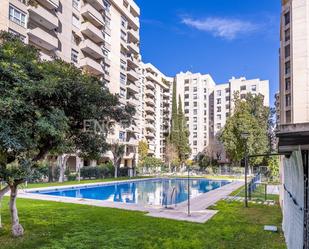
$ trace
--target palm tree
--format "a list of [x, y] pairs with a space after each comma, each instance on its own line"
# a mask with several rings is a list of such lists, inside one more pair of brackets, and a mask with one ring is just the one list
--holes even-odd
[[115, 170], [114, 173], [114, 177], [117, 178], [118, 176], [118, 169], [120, 165], [122, 159], [125, 152], [125, 145], [121, 144], [118, 143], [120, 142], [116, 142], [112, 144], [110, 144], [110, 149], [113, 155], [113, 162]]

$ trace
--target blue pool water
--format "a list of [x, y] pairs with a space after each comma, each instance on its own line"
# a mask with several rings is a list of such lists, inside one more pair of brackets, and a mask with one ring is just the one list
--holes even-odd
[[[188, 200], [188, 179], [150, 179], [148, 180], [142, 180], [130, 182], [114, 183], [103, 185], [75, 187], [74, 188], [58, 189], [46, 191], [36, 191], [35, 193], [56, 196], [71, 197], [89, 199], [101, 200], [124, 203], [131, 203], [149, 205], [169, 205], [179, 203]], [[202, 194], [221, 187], [231, 182], [225, 181], [202, 179], [190, 179], [190, 197], [192, 198]]]

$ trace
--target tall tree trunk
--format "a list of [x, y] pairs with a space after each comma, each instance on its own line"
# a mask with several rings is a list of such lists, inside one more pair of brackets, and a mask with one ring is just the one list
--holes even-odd
[[114, 160], [114, 167], [115, 169], [114, 174], [114, 178], [117, 178], [118, 176], [118, 165], [117, 161], [119, 160]]
[[[7, 185], [6, 187], [0, 190], [0, 205], [1, 205], [3, 204], [1, 203], [2, 201], [3, 196], [10, 190], [10, 187]], [[2, 221], [1, 212], [0, 215], [0, 230], [2, 227]], [[1, 206], [0, 207], [1, 209]]]
[[58, 165], [60, 170], [59, 175], [59, 181], [60, 183], [64, 182], [64, 178], [66, 167], [67, 160], [67, 156], [66, 155], [62, 155], [58, 157]]
[[19, 220], [17, 208], [16, 206], [17, 192], [18, 191], [17, 184], [13, 183], [15, 184], [10, 185], [11, 194], [10, 197], [10, 201], [9, 205], [11, 214], [12, 230], [12, 235], [15, 237], [19, 237], [23, 236], [24, 232], [24, 230], [21, 224], [19, 224]]

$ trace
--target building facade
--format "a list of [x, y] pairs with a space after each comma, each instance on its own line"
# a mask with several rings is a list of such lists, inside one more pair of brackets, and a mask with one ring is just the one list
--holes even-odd
[[150, 63], [141, 63], [141, 78], [140, 82], [141, 86], [141, 128], [142, 126], [141, 139], [147, 141], [149, 148], [148, 155], [165, 160], [166, 139], [169, 133], [171, 114], [171, 105], [172, 101], [171, 97], [173, 78], [166, 76]]
[[[140, 25], [139, 20], [140, 10], [133, 0], [42, 0], [38, 0], [38, 6], [27, 6], [27, 0], [2, 0], [0, 11], [0, 30], [8, 31], [17, 35], [26, 43], [33, 45], [39, 49], [43, 60], [51, 60], [55, 58], [60, 58], [67, 62], [73, 63], [78, 67], [89, 73], [98, 77], [107, 85], [111, 93], [120, 95], [120, 103], [139, 107], [139, 65], [140, 61], [139, 36]], [[131, 168], [136, 163], [137, 157], [138, 134], [140, 133], [139, 118], [139, 112], [137, 112], [132, 126], [126, 130], [116, 126], [113, 134], [110, 134], [108, 139], [112, 142], [117, 141], [126, 145], [126, 152], [122, 164]], [[95, 164], [95, 162], [84, 162], [73, 155], [67, 156], [68, 163], [73, 168], [81, 164]], [[111, 157], [109, 153], [104, 157]]]
[[216, 84], [210, 75], [193, 74], [193, 73], [188, 72], [186, 73], [181, 73], [176, 76], [177, 90], [177, 94], [180, 95], [183, 101], [185, 115], [190, 134], [189, 141], [192, 152], [191, 157], [193, 159], [200, 153], [206, 150], [222, 163], [227, 163], [228, 159], [225, 154], [223, 146], [220, 143], [217, 138], [219, 133], [224, 126], [228, 117], [233, 114], [234, 108], [234, 93], [238, 92], [241, 98], [245, 98], [246, 94], [250, 93], [255, 94], [262, 94], [264, 97], [264, 105], [269, 107], [269, 81], [257, 79], [248, 80], [243, 77], [230, 79], [228, 83], [222, 84]]
[[280, 118], [280, 123], [283, 124], [309, 122], [309, 74], [307, 73], [309, 69], [309, 21], [309, 2], [305, 0], [284, 0], [282, 3], [282, 9], [280, 35]]

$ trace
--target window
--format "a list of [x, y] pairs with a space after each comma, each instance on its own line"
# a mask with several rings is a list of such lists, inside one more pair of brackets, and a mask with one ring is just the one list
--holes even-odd
[[226, 93], [230, 93], [230, 89], [228, 88], [226, 88], [225, 91]]
[[79, 18], [74, 15], [72, 15], [72, 22], [73, 26], [77, 27], [75, 28], [80, 28], [80, 22]]
[[290, 111], [286, 111], [286, 123], [291, 123], [292, 119], [291, 115], [291, 111], [289, 110]]
[[290, 28], [286, 30], [285, 33], [285, 42], [291, 41], [290, 40]]
[[230, 105], [228, 103], [226, 106], [227, 111], [228, 110], [230, 109]]
[[291, 89], [291, 78], [286, 78], [285, 81], [285, 89], [286, 91], [290, 91]]
[[246, 99], [246, 94], [241, 94], [240, 97], [242, 99]]
[[18, 9], [14, 7], [11, 4], [9, 7], [9, 19], [15, 23], [16, 23], [21, 26], [26, 27], [26, 14]]
[[193, 142], [194, 147], [195, 146], [197, 146], [197, 141], [195, 139]]
[[208, 138], [207, 137], [207, 133], [204, 133], [204, 139]]
[[228, 96], [226, 96], [226, 101], [230, 101], [230, 97]]
[[185, 89], [185, 91], [189, 91], [189, 86], [186, 86]]
[[79, 52], [73, 49], [71, 51], [71, 62], [72, 62], [76, 64], [78, 63], [78, 58]]
[[188, 114], [189, 113], [189, 109], [185, 109], [185, 114]]
[[119, 140], [123, 142], [125, 141], [125, 132], [121, 131], [119, 133]]
[[205, 102], [204, 104], [204, 108], [206, 109], [207, 108], [207, 104]]
[[196, 123], [197, 121], [197, 117], [193, 117], [193, 122]]
[[80, 0], [74, 0], [72, 1], [72, 5], [75, 9], [79, 10], [80, 6]]
[[193, 99], [197, 99], [197, 94], [194, 94], [193, 97]]
[[197, 138], [197, 132], [193, 132], [193, 138]]
[[197, 107], [197, 102], [194, 102], [194, 107]]
[[127, 33], [122, 30], [121, 31], [121, 39], [126, 42], [127, 40]]
[[221, 104], [221, 99], [219, 99], [221, 98], [217, 99], [217, 104]]
[[197, 130], [197, 125], [195, 123], [193, 126], [193, 130]]
[[208, 126], [204, 125], [204, 131], [207, 131], [207, 127]]
[[189, 80], [185, 80], [185, 84], [189, 84]]
[[189, 106], [189, 102], [186, 102], [184, 103], [185, 107]]
[[284, 16], [285, 25], [291, 24], [290, 23], [290, 12], [287, 12]]
[[207, 112], [208, 111], [204, 110], [204, 116], [207, 116]]
[[189, 94], [185, 94], [185, 99], [189, 99]]
[[125, 97], [126, 95], [126, 91], [124, 89], [120, 88], [120, 95], [121, 97]]
[[285, 63], [285, 74], [290, 74], [291, 70], [291, 66], [290, 61], [289, 61]]
[[22, 42], [25, 42], [26, 38], [25, 36], [24, 36], [12, 29], [9, 29], [8, 32], [14, 35], [19, 38]]
[[218, 106], [217, 108], [217, 112], [221, 112], [221, 106]]
[[217, 120], [221, 120], [221, 114], [218, 114], [217, 116]]
[[217, 90], [217, 96], [221, 96], [221, 90]]
[[127, 65], [126, 61], [125, 61], [121, 59], [120, 62], [120, 67], [122, 70], [126, 70], [127, 66]]
[[228, 111], [226, 114], [226, 118], [228, 118], [230, 115]]
[[216, 129], [221, 129], [221, 123], [218, 123], [216, 127], [218, 128]]
[[257, 88], [257, 86], [256, 85], [252, 85], [251, 87], [251, 91], [256, 92]]
[[193, 92], [197, 92], [197, 87], [194, 87], [193, 90]]
[[121, 19], [121, 26], [126, 29], [127, 27], [127, 22], [126, 18], [122, 16]]
[[245, 91], [246, 89], [246, 85], [244, 85], [240, 87], [241, 92], [242, 91]]
[[126, 85], [126, 75], [122, 73], [120, 73], [120, 82], [122, 85]]
[[287, 94], [286, 96], [285, 94], [285, 101], [286, 107], [290, 107], [291, 105], [291, 94]]
[[207, 118], [204, 118], [204, 123], [207, 123]]
[[193, 112], [194, 115], [197, 115], [197, 109], [194, 109]]
[[286, 45], [288, 46], [285, 46], [285, 58], [288, 58], [290, 55], [290, 45]]
[[207, 93], [207, 89], [205, 87], [204, 89], [204, 93]]
[[204, 99], [206, 102], [207, 99], [207, 95], [204, 95]]

